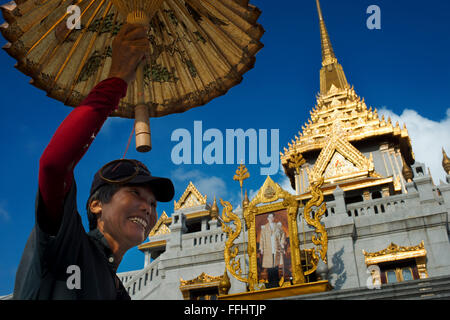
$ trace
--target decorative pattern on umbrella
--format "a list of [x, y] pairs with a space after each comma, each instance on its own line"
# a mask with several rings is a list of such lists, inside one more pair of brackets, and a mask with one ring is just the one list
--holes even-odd
[[[145, 102], [149, 110], [150, 117], [158, 117], [186, 111], [194, 107], [200, 106], [223, 94], [242, 81], [242, 76], [254, 66], [256, 53], [264, 46], [259, 41], [265, 30], [256, 22], [261, 11], [244, 0], [165, 0], [151, 21], [148, 36], [150, 44], [150, 52], [144, 64]], [[6, 22], [0, 28], [3, 35], [9, 42], [3, 48], [18, 61], [16, 68], [32, 78], [31, 84], [47, 92], [49, 96], [61, 101], [70, 106], [77, 106], [96, 84], [107, 77], [111, 64], [112, 40], [126, 21], [110, 0], [17, 0], [1, 7]], [[136, 82], [129, 84], [127, 96], [121, 101], [118, 110], [111, 115], [134, 119], [135, 106], [138, 102]], [[77, 5], [81, 11], [80, 29], [69, 30], [66, 23], [70, 14], [66, 9], [71, 5]]]

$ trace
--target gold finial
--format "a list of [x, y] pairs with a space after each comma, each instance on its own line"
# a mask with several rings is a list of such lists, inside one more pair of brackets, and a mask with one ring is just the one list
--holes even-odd
[[295, 153], [289, 160], [289, 168], [293, 168], [297, 171], [296, 172], [298, 176], [300, 174], [299, 169], [302, 165], [306, 163], [306, 161], [303, 157], [301, 153]]
[[227, 270], [225, 267], [225, 271], [220, 282], [219, 283], [219, 294], [222, 295], [227, 295], [231, 286], [230, 280], [228, 276]]
[[443, 155], [442, 165], [445, 171], [449, 176], [450, 174], [450, 160], [447, 155], [444, 149], [444, 148], [442, 149]]
[[320, 78], [320, 90], [321, 94], [327, 94], [333, 86], [339, 89], [345, 89], [349, 88], [349, 85], [342, 67], [338, 62], [334, 52], [328, 32], [325, 23], [323, 16], [322, 11], [319, 0], [316, 0], [317, 8], [319, 16], [320, 33], [321, 37], [322, 57], [322, 67]]
[[239, 181], [241, 189], [242, 189], [243, 183], [244, 180], [250, 177], [250, 174], [249, 174], [247, 169], [244, 164], [240, 164], [237, 170], [236, 171], [236, 175], [234, 175], [233, 180]]
[[407, 182], [411, 182], [413, 177], [413, 172], [411, 168], [406, 162], [402, 156], [403, 167], [402, 170], [402, 174], [404, 178]]
[[212, 220], [217, 220], [217, 219], [219, 215], [219, 209], [217, 203], [216, 198], [214, 195], [214, 200], [212, 206], [210, 210], [210, 216]]
[[319, 20], [323, 20], [323, 16], [319, 0], [316, 0], [317, 8], [318, 10]]
[[322, 48], [322, 52], [323, 64], [324, 66], [337, 62], [337, 61], [330, 39], [324, 20], [319, 0], [316, 0], [319, 17]]
[[247, 190], [245, 190], [245, 194], [243, 202], [243, 207], [247, 207], [249, 204], [249, 199], [247, 194]]

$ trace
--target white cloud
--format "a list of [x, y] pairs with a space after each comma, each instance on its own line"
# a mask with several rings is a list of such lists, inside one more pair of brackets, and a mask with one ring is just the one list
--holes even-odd
[[172, 180], [179, 182], [183, 182], [187, 181], [188, 182], [199, 178], [200, 177], [204, 176], [204, 174], [200, 171], [195, 169], [193, 170], [186, 170], [182, 167], [178, 167], [178, 168], [173, 171], [172, 170], [171, 177], [172, 175]]
[[385, 107], [378, 111], [380, 115], [387, 117], [391, 117], [393, 123], [398, 121], [401, 127], [406, 123], [416, 161], [423, 163], [430, 169], [434, 182], [439, 185], [439, 180], [445, 181], [445, 173], [442, 167], [442, 147], [446, 150], [447, 154], [450, 154], [450, 109], [447, 109], [445, 117], [439, 121], [435, 121], [421, 116], [416, 110], [405, 109], [400, 116]]
[[5, 201], [1, 201], [0, 204], [0, 220], [7, 221], [11, 220], [10, 219], [10, 215], [8, 211], [5, 209], [6, 205]]
[[181, 188], [186, 188], [189, 182], [192, 182], [201, 194], [205, 195], [206, 193], [208, 202], [212, 202], [215, 195], [217, 199], [221, 198], [231, 202], [237, 196], [229, 193], [225, 181], [219, 177], [215, 176], [208, 176], [201, 171], [196, 169], [192, 170], [185, 170], [182, 166], [171, 172], [171, 177], [175, 184]]
[[201, 178], [197, 180], [193, 181], [194, 184], [197, 188], [202, 194], [207, 194], [208, 200], [212, 201], [215, 195], [217, 199], [217, 202], [219, 198], [225, 198], [226, 201], [227, 192], [226, 183], [220, 178], [215, 176], [209, 177]]

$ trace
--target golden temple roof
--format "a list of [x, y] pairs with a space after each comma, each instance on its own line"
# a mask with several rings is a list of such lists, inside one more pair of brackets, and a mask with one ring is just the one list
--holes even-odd
[[178, 209], [188, 208], [201, 205], [206, 205], [207, 201], [207, 196], [201, 194], [192, 182], [189, 182], [189, 184], [185, 190], [183, 194], [178, 201], [174, 201], [174, 210], [180, 210]]
[[356, 142], [379, 137], [383, 137], [400, 145], [401, 153], [408, 164], [414, 163], [414, 157], [408, 132], [406, 126], [400, 127], [398, 123], [393, 124], [390, 118], [379, 117], [377, 109], [368, 108], [364, 99], [357, 95], [353, 86], [349, 85], [342, 67], [338, 62], [332, 47], [330, 39], [324, 20], [319, 0], [316, 0], [318, 10], [322, 48], [322, 68], [320, 74], [320, 90], [315, 107], [310, 112], [310, 117], [295, 137], [288, 144], [280, 154], [281, 162], [293, 185], [293, 177], [297, 169], [293, 164], [296, 158], [301, 154], [306, 160], [308, 152], [318, 158], [313, 169], [307, 172], [313, 174], [312, 180], [324, 174], [329, 163], [337, 156], [343, 157], [342, 161], [347, 161], [349, 171], [352, 164], [362, 172], [366, 172], [370, 176], [380, 177], [374, 173], [373, 161], [365, 157], [352, 145]]

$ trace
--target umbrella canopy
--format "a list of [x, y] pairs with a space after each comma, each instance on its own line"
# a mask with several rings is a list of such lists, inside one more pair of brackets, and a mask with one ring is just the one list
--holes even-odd
[[[259, 41], [265, 30], [256, 22], [261, 11], [244, 0], [164, 0], [150, 22], [148, 37], [150, 44], [150, 52], [143, 66], [144, 78], [144, 102], [151, 117], [159, 117], [174, 113], [179, 113], [204, 104], [221, 95], [242, 81], [242, 75], [254, 66], [256, 53], [264, 46]], [[31, 83], [46, 92], [51, 97], [61, 101], [68, 106], [77, 106], [95, 85], [108, 76], [111, 63], [112, 40], [127, 19], [110, 0], [16, 0], [1, 7], [6, 22], [0, 26], [0, 31], [9, 42], [3, 48], [18, 61], [16, 68], [32, 78]], [[127, 96], [120, 102], [119, 107], [112, 115], [127, 118], [135, 118], [135, 106], [140, 104], [136, 82], [131, 82], [128, 88]], [[80, 13], [79, 28], [67, 29], [67, 21], [74, 18], [75, 11], [67, 11], [71, 5], [76, 5]]]

